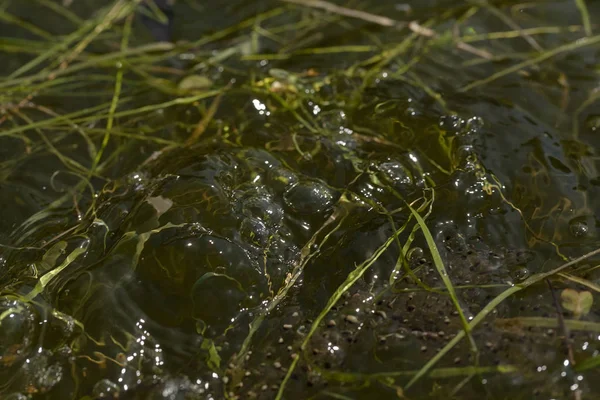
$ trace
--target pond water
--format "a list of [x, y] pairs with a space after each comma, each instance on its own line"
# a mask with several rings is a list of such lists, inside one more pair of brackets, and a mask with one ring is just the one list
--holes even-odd
[[14, 399], [592, 399], [600, 390], [599, 222], [600, 209], [599, 109], [600, 3], [589, 1], [273, 1], [227, 0], [219, 4], [203, 1], [3, 0], [0, 9], [0, 398]]

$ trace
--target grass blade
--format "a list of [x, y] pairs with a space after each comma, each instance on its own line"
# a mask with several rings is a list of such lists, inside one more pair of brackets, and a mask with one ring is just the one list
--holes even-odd
[[580, 12], [582, 17], [582, 20], [586, 36], [592, 36], [592, 31], [589, 14], [585, 0], [575, 0], [576, 5]]
[[460, 305], [452, 282], [448, 274], [434, 239], [424, 220], [421, 216], [410, 204], [406, 203], [408, 207], [421, 229], [424, 235], [436, 269], [441, 278], [458, 313], [462, 323], [464, 332], [469, 338], [472, 352], [477, 352], [477, 347], [470, 333], [470, 327]]
[[479, 86], [485, 85], [498, 79], [527, 67], [535, 65], [540, 63], [559, 54], [571, 51], [596, 44], [600, 42], [600, 35], [597, 35], [584, 38], [578, 41], [566, 44], [545, 52], [536, 57], [528, 59], [483, 79], [471, 83], [459, 89], [460, 92], [465, 92]]

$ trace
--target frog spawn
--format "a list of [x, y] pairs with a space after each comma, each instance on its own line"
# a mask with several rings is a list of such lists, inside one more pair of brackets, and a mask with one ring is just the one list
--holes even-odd
[[[113, 243], [123, 243], [125, 237], [132, 237], [130, 245], [140, 246], [137, 263], [122, 269], [134, 268], [135, 273], [125, 278], [126, 300], [138, 305], [130, 316], [141, 316], [150, 322], [146, 338], [152, 336], [155, 344], [171, 341], [157, 325], [164, 325], [186, 338], [199, 334], [219, 341], [225, 359], [232, 350], [219, 336], [233, 325], [243, 335], [245, 327], [253, 320], [249, 317], [254, 309], [273, 294], [281, 285], [293, 262], [298, 259], [300, 245], [318, 229], [333, 210], [341, 193], [323, 180], [292, 171], [267, 152], [254, 149], [234, 150], [230, 149], [203, 155], [180, 155], [159, 159], [149, 167], [150, 172], [136, 173], [137, 178], [125, 182], [118, 195], [128, 200], [127, 205], [110, 224]], [[413, 155], [406, 153], [392, 157], [383, 157], [353, 164], [367, 173], [363, 192], [349, 188], [367, 199], [377, 199], [383, 204], [394, 197], [382, 190], [377, 178], [386, 185], [392, 185], [401, 195], [419, 194], [419, 188], [425, 184]], [[135, 389], [142, 391], [148, 383], [151, 369], [143, 370], [126, 367], [110, 373], [95, 390], [98, 396]], [[302, 335], [310, 325], [310, 316], [300, 316], [281, 325], [285, 335]], [[347, 311], [330, 319], [339, 326], [360, 327], [364, 316]], [[278, 374], [285, 373], [286, 362], [299, 354], [291, 344], [286, 347], [287, 355], [274, 360], [272, 366]], [[332, 333], [330, 346], [339, 357], [347, 353], [340, 337]], [[98, 350], [118, 362], [139, 353]], [[165, 378], [156, 387], [173, 387], [166, 358], [166, 367], [157, 369]], [[115, 246], [108, 257], [117, 260], [128, 252], [130, 247]], [[346, 176], [331, 174], [333, 181], [352, 182], [362, 172]], [[339, 154], [332, 161], [349, 164]], [[383, 230], [376, 237], [387, 238], [390, 232]], [[116, 280], [111, 277], [109, 284], [121, 283], [122, 274]], [[98, 270], [110, 270], [110, 265], [99, 265]], [[211, 379], [209, 374], [198, 378], [202, 382]], [[110, 196], [104, 211], [110, 214]], [[199, 389], [191, 382], [187, 387], [192, 391]], [[364, 182], [356, 179], [357, 188]], [[154, 354], [148, 348], [144, 354]], [[297, 169], [310, 171], [310, 167]]]
[[[394, 301], [394, 296], [387, 296], [375, 302], [366, 284], [360, 282], [357, 287], [346, 293], [321, 323], [303, 353], [300, 347], [314, 320], [312, 314], [307, 314], [302, 308], [286, 305], [285, 312], [272, 316], [262, 331], [266, 347], [254, 350], [247, 355], [243, 378], [228, 390], [237, 398], [270, 399], [274, 397], [293, 360], [301, 356], [300, 362], [287, 386], [286, 398], [299, 399], [326, 390], [337, 393], [338, 384], [335, 380], [336, 373], [350, 372], [360, 374], [378, 373], [382, 360], [386, 366], [397, 364], [398, 369], [403, 369], [408, 354], [414, 359], [420, 359], [446, 343], [454, 335], [445, 332], [456, 332], [460, 327], [458, 316], [452, 312], [452, 305], [442, 298], [410, 298], [406, 296]], [[441, 312], [447, 315], [446, 321], [439, 326], [430, 325], [429, 330], [421, 330], [422, 322], [416, 308], [424, 299], [429, 308], [432, 322]], [[362, 357], [366, 353], [375, 355], [379, 362], [369, 361]], [[385, 398], [385, 390], [381, 389], [381, 398]]]
[[104, 399], [133, 398], [156, 399], [173, 399], [181, 397], [202, 399], [211, 397], [220, 387], [220, 379], [207, 373], [205, 377], [193, 379], [186, 376], [180, 377], [170, 377], [164, 369], [165, 365], [164, 350], [147, 329], [149, 324], [141, 318], [136, 324], [133, 335], [128, 342], [110, 346], [110, 350], [104, 349], [105, 353], [95, 352], [96, 356], [105, 363], [103, 367], [113, 371], [111, 379], [102, 379], [96, 382], [91, 390], [95, 398]]
[[25, 398], [29, 395], [50, 393], [68, 374], [69, 364], [72, 360], [72, 350], [67, 346], [80, 332], [75, 327], [73, 320], [69, 317], [57, 312], [44, 316], [37, 307], [19, 300], [7, 298], [1, 298], [0, 303], [0, 313], [2, 317], [0, 328], [0, 380], [5, 383], [2, 389], [11, 394], [6, 397], [16, 399]]
[[0, 302], [0, 314], [2, 317], [0, 321], [2, 328], [0, 331], [0, 363], [5, 367], [9, 367], [16, 363], [22, 362], [32, 351], [35, 343], [36, 323], [38, 319], [33, 307], [26, 303], [16, 300], [4, 298]]
[[[277, 190], [261, 184], [269, 169], [278, 167], [278, 161], [264, 151], [250, 149], [238, 153], [215, 154], [175, 167], [167, 163], [154, 169], [155, 176], [168, 175], [169, 179], [161, 184], [147, 186], [156, 188], [148, 196], [149, 200], [160, 198], [164, 204], [167, 200], [170, 207], [155, 219], [162, 226], [168, 223], [179, 225], [152, 233], [146, 250], [141, 252], [137, 275], [146, 280], [155, 282], [160, 291], [184, 294], [176, 309], [185, 309], [186, 295], [191, 297], [194, 318], [202, 320], [202, 324], [218, 325], [215, 332], [224, 329], [239, 309], [247, 309], [256, 306], [262, 298], [268, 295], [267, 280], [275, 279], [282, 280], [286, 271], [285, 264], [290, 262], [296, 252], [289, 233], [284, 229], [284, 210], [274, 196]], [[157, 226], [147, 226], [148, 215], [157, 214], [149, 205], [135, 208], [128, 220], [129, 228], [141, 233]], [[203, 306], [212, 295], [216, 301], [223, 294], [209, 288], [218, 287], [229, 295], [218, 301], [229, 311], [220, 310], [211, 316], [207, 313], [214, 311]], [[266, 269], [258, 263], [264, 259], [265, 250], [268, 250]], [[199, 228], [195, 231], [184, 221], [194, 221]], [[244, 183], [254, 173], [256, 185]]]
[[[300, 348], [316, 317], [329, 298], [350, 271], [378, 247], [390, 234], [389, 230], [377, 231], [386, 225], [385, 218], [379, 221], [365, 209], [357, 208], [339, 230], [304, 270], [303, 285], [292, 290], [283, 304], [264, 323], [259, 334], [266, 347], [254, 350], [246, 356], [245, 376], [228, 389], [240, 398], [273, 398], [295, 357], [302, 357], [287, 385], [286, 398], [295, 399], [295, 392], [306, 396], [315, 395], [322, 390], [338, 393], [335, 378], [340, 373], [366, 374], [407, 369], [406, 359], [414, 360], [416, 366], [423, 365], [461, 330], [460, 316], [446, 295], [425, 291], [401, 270], [392, 289], [385, 286], [397, 257], [393, 245], [342, 298], [319, 324], [305, 351]], [[436, 227], [438, 246], [453, 280], [472, 279], [473, 285], [492, 282], [502, 284], [519, 279], [528, 264], [534, 260], [532, 252], [487, 247], [487, 239], [467, 234], [450, 222]], [[410, 269], [416, 271], [421, 283], [430, 287], [441, 287], [442, 282], [430, 259], [424, 243], [418, 238], [407, 257]], [[494, 289], [472, 288], [457, 291], [468, 319], [493, 297]], [[473, 361], [464, 355], [469, 353], [467, 344], [462, 343], [453, 350], [441, 366], [458, 368], [470, 365]], [[485, 356], [499, 362], [513, 362], [512, 355], [495, 355], [498, 349], [510, 347], [488, 340], [481, 343]], [[506, 382], [501, 375], [494, 378], [493, 384], [500, 387]], [[389, 395], [385, 385], [379, 388], [381, 397]], [[352, 265], [335, 264], [340, 259], [345, 262], [354, 258]], [[401, 388], [404, 378], [395, 378]], [[360, 248], [364, 254], [346, 249]], [[363, 354], [374, 354], [373, 358], [364, 358]], [[352, 245], [353, 241], [361, 242], [361, 246]], [[340, 251], [351, 252], [340, 256]], [[383, 364], [386, 371], [379, 371]]]
[[322, 183], [315, 180], [306, 180], [297, 183], [289, 188], [284, 194], [284, 200], [287, 206], [294, 212], [301, 215], [309, 215], [320, 214], [332, 208], [336, 199], [334, 192]]
[[[80, 363], [87, 370], [82, 388], [94, 383], [89, 389], [97, 398], [116, 398], [132, 392], [158, 393], [158, 386], [169, 392], [176, 385], [185, 393], [205, 394], [218, 389], [221, 378], [215, 378], [206, 364], [193, 369], [206, 372], [197, 377], [190, 377], [185, 391], [168, 372], [182, 363], [188, 366], [191, 355], [202, 365], [207, 354], [201, 338], [219, 337], [231, 326], [246, 327], [250, 321], [251, 311], [267, 298], [282, 284], [291, 264], [298, 256], [295, 215], [313, 211], [310, 200], [317, 199], [316, 206], [324, 219], [335, 202], [336, 192], [323, 182], [294, 174], [260, 151], [241, 153], [214, 154], [190, 164], [158, 166], [153, 164], [153, 173], [136, 173], [137, 178], [128, 177], [111, 189], [127, 205], [124, 209], [108, 195], [103, 195], [99, 205], [98, 220], [89, 228], [97, 232], [89, 249], [101, 251], [103, 245], [110, 250], [95, 268], [64, 285], [58, 306], [86, 321], [86, 331], [94, 340], [79, 338], [78, 354], [85, 358]], [[46, 390], [65, 377], [63, 368], [53, 363], [45, 352], [34, 364], [56, 379], [40, 382], [38, 391]], [[85, 296], [84, 305], [72, 304], [72, 297]], [[244, 183], [254, 173], [256, 186]], [[169, 344], [178, 343], [168, 348], [160, 347], [163, 342]], [[134, 327], [128, 322], [136, 317], [138, 321]], [[134, 262], [129, 255], [132, 250], [136, 254]], [[151, 383], [157, 374], [160, 382]], [[100, 310], [93, 304], [105, 304]], [[87, 310], [83, 316], [77, 310]], [[302, 198], [303, 190], [309, 201]], [[31, 371], [31, 377], [40, 375]]]
[[[437, 240], [438, 246], [448, 268], [453, 270], [453, 276], [460, 281], [476, 285], [495, 283], [499, 284], [506, 283], [512, 284], [521, 282], [529, 276], [528, 264], [535, 262], [534, 252], [528, 250], [514, 249], [498, 247], [492, 249], [486, 244], [489, 240], [479, 235], [467, 235], [461, 232], [455, 224], [448, 222], [439, 225]], [[476, 299], [475, 293], [481, 291], [474, 289], [470, 294], [467, 290], [466, 295]]]
[[[349, 385], [369, 384], [372, 390], [369, 395], [377, 392], [381, 398], [390, 397], [389, 382], [401, 388], [412, 375], [396, 376], [388, 380], [366, 379], [371, 374], [418, 369], [461, 331], [460, 317], [447, 296], [424, 291], [392, 292], [374, 292], [367, 282], [359, 281], [350, 291], [346, 292], [318, 326], [304, 353], [300, 347], [313, 323], [316, 310], [308, 310], [293, 305], [294, 299], [281, 308], [286, 312], [279, 312], [272, 316], [261, 331], [261, 341], [268, 343], [266, 347], [254, 350], [247, 355], [242, 381], [229, 389], [234, 398], [270, 399], [274, 397], [293, 360], [297, 357], [301, 359], [286, 387], [285, 396], [290, 399], [299, 399], [318, 395], [323, 392], [343, 394]], [[549, 344], [524, 344], [508, 335], [497, 341], [498, 332], [488, 333], [476, 337], [480, 353], [494, 364], [511, 364], [527, 346], [537, 345], [541, 349]], [[463, 341], [444, 357], [438, 366], [459, 369], [473, 364], [467, 341]], [[510, 380], [519, 379], [513, 375], [492, 374], [484, 375], [490, 388], [500, 388]], [[476, 310], [480, 303], [476, 298], [463, 302]], [[406, 289], [415, 289], [414, 284], [405, 284]], [[407, 365], [407, 359], [412, 360], [415, 366]], [[554, 359], [557, 355], [551, 352], [549, 358]], [[365, 359], [364, 354], [374, 355]]]
[[[63, 388], [71, 387], [75, 384], [69, 372], [74, 364], [84, 368], [88, 372], [78, 379], [78, 385], [85, 388], [90, 382], [95, 383], [90, 389], [95, 398], [103, 398], [114, 399], [127, 390], [143, 383], [152, 382], [164, 363], [160, 346], [144, 328], [143, 321], [138, 321], [133, 336], [129, 336], [130, 342], [117, 343], [115, 338], [119, 335], [110, 335], [110, 340], [91, 341], [80, 331], [80, 325], [70, 317], [55, 311], [42, 318], [30, 304], [10, 299], [2, 299], [0, 306], [6, 318], [2, 324], [2, 366], [0, 373], [2, 381], [8, 383], [2, 389], [8, 391], [6, 398], [25, 399], [32, 395], [41, 395], [58, 392], [65, 393]], [[108, 379], [95, 380], [99, 369], [114, 376], [114, 382]], [[66, 344], [75, 344], [73, 349]]]

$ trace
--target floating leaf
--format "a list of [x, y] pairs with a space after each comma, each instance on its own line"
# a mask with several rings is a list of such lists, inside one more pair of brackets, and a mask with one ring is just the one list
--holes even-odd
[[562, 306], [573, 313], [575, 318], [579, 318], [583, 315], [588, 314], [593, 303], [593, 296], [589, 291], [585, 291], [579, 292], [573, 289], [564, 289], [561, 293]]
[[194, 91], [202, 91], [210, 88], [214, 83], [208, 78], [204, 76], [200, 75], [191, 75], [184, 78], [180, 81], [178, 86], [180, 90], [187, 92]]

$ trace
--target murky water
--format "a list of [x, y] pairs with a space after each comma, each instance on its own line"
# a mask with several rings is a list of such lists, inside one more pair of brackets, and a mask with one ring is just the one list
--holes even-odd
[[[599, 3], [586, 4], [591, 32], [586, 32], [585, 16], [573, 1], [530, 2], [380, 1], [296, 4], [280, 1], [175, 2], [171, 44], [158, 42], [127, 1], [5, 1], [1, 7], [0, 150], [0, 397], [10, 399], [127, 398], [146, 399], [395, 399], [593, 399], [598, 390], [600, 329], [598, 257], [591, 257], [548, 276], [542, 275], [599, 247], [600, 192], [598, 122]], [[373, 15], [420, 24], [389, 26], [363, 21]], [[344, 17], [349, 8], [370, 13]]]

